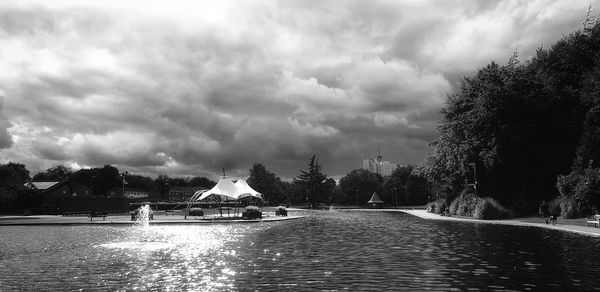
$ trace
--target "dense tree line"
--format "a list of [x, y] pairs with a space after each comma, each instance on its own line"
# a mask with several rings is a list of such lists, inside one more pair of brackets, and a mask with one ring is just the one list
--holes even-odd
[[[597, 24], [563, 38], [548, 49], [540, 48], [532, 59], [521, 63], [516, 52], [504, 66], [493, 62], [478, 71], [474, 76], [464, 78], [457, 90], [448, 97], [438, 128], [440, 136], [432, 145], [432, 150], [418, 171], [430, 180], [438, 196], [451, 199], [476, 182], [477, 194], [495, 199], [519, 213], [532, 213], [542, 200], [551, 200], [556, 198], [563, 182], [578, 183], [583, 175], [593, 175], [585, 169], [597, 169], [600, 161], [600, 26]], [[563, 196], [571, 195], [562, 187]], [[568, 176], [558, 180], [559, 188], [556, 179], [562, 175]]]
[[75, 171], [63, 165], [58, 165], [38, 173], [31, 177], [28, 171], [24, 165], [19, 163], [10, 162], [6, 164], [0, 164], [0, 185], [6, 197], [9, 193], [13, 195], [17, 193], [21, 193], [29, 191], [25, 183], [29, 181], [69, 181], [87, 187], [92, 193], [88, 195], [107, 195], [113, 190], [121, 190], [125, 182], [125, 188], [135, 188], [144, 190], [153, 193], [160, 194], [160, 198], [165, 198], [165, 193], [171, 187], [192, 187], [211, 188], [217, 183], [205, 177], [179, 177], [171, 178], [165, 175], [160, 175], [154, 179], [150, 177], [126, 172], [121, 172], [115, 167], [111, 165], [106, 165], [102, 167], [83, 169]]

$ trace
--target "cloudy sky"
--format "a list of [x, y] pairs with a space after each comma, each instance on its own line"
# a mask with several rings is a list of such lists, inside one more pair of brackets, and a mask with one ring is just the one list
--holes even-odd
[[[379, 147], [386, 160], [401, 164], [420, 163], [428, 150], [428, 143], [437, 138], [435, 125], [447, 94], [452, 92], [459, 78], [492, 61], [504, 64], [516, 49], [522, 62], [530, 58], [538, 47], [549, 45], [582, 26], [590, 1], [348, 1], [265, 1], [210, 1], [82, 1], [5, 1], [0, 2], [0, 134], [0, 163], [15, 161], [24, 163], [33, 174], [58, 164], [79, 168], [111, 164], [123, 170], [151, 175], [198, 175], [216, 178], [223, 167], [233, 176], [247, 175], [252, 163], [259, 162], [281, 177], [289, 179], [305, 168], [312, 154], [316, 152], [328, 176], [339, 176], [361, 166], [361, 159], [375, 156]], [[591, 1], [593, 7], [600, 7], [600, 0]]]

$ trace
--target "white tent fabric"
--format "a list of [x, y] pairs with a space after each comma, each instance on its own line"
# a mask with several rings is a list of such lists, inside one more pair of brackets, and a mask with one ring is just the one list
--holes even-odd
[[374, 192], [371, 198], [368, 202], [368, 204], [382, 204], [384, 203], [379, 197], [376, 192]]
[[258, 198], [262, 200], [263, 199], [262, 194], [261, 194], [250, 187], [244, 179], [238, 179], [235, 184], [237, 188], [236, 196], [238, 200], [247, 197], [254, 197]]
[[204, 192], [197, 200], [198, 201], [204, 200], [210, 196], [216, 196], [221, 201], [232, 201], [237, 200], [236, 193], [238, 188], [236, 186], [228, 177], [222, 177], [219, 181], [213, 188], [209, 190]]
[[212, 189], [205, 191], [198, 191], [203, 193], [199, 196], [197, 196], [198, 192], [194, 194], [194, 197], [197, 197], [196, 201], [201, 201], [206, 199], [212, 196], [217, 198], [221, 201], [232, 201], [248, 197], [253, 197], [258, 198], [262, 200], [263, 198], [261, 194], [250, 187], [244, 179], [240, 179], [234, 184], [231, 179], [227, 177], [222, 177], [216, 185]]

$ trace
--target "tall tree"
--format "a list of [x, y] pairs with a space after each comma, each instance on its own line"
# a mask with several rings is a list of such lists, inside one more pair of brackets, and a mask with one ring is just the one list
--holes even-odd
[[301, 170], [299, 176], [293, 180], [298, 187], [297, 192], [303, 192], [306, 197], [306, 199], [311, 206], [319, 203], [326, 202], [332, 190], [330, 184], [327, 184], [327, 177], [322, 171], [315, 154], [314, 153], [308, 164], [308, 170]]
[[264, 199], [271, 202], [276, 203], [281, 203], [286, 201], [285, 192], [282, 186], [281, 181], [275, 174], [268, 171], [264, 165], [259, 163], [255, 163], [250, 170], [250, 175], [247, 181], [250, 186], [255, 190], [261, 193]]
[[200, 177], [196, 176], [196, 177], [191, 178], [188, 183], [188, 186], [195, 187], [200, 187], [208, 189], [212, 188], [217, 183], [205, 177]]
[[12, 162], [5, 164], [0, 164], [0, 186], [8, 187], [19, 186], [30, 180], [30, 175], [27, 169], [24, 164]]
[[[556, 43], [549, 50], [539, 49], [535, 58], [522, 65], [512, 59], [504, 66], [493, 63], [479, 70], [475, 76], [464, 79], [456, 91], [448, 97], [447, 104], [442, 111], [442, 118], [438, 125], [439, 139], [432, 143], [432, 151], [418, 170], [449, 191], [451, 196], [457, 195], [468, 184], [477, 180], [478, 195], [490, 196], [519, 212], [533, 211], [542, 199], [550, 199], [558, 194], [554, 186], [557, 175], [566, 173], [573, 167], [581, 169], [597, 152], [595, 113], [587, 100], [597, 100], [598, 83], [593, 81], [600, 61], [596, 54], [600, 49], [600, 26], [596, 25], [593, 29], [574, 33]], [[577, 147], [582, 159], [574, 162]], [[587, 127], [589, 135], [582, 135], [582, 130]], [[586, 92], [592, 92], [586, 100]], [[585, 83], [589, 82], [596, 85], [590, 86]]]

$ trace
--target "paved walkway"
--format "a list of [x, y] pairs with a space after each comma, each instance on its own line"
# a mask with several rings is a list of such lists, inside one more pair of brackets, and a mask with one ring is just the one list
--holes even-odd
[[[580, 225], [573, 225], [566, 223], [559, 223], [555, 225], [535, 222], [531, 222], [532, 220], [528, 218], [515, 219], [509, 220], [483, 220], [450, 216], [443, 216], [433, 213], [429, 213], [425, 210], [416, 210], [402, 209], [401, 211], [424, 219], [433, 220], [440, 220], [453, 221], [468, 222], [490, 224], [500, 224], [518, 226], [529, 226], [559, 230], [597, 237], [600, 237], [600, 228], [594, 227], [588, 227], [582, 224]], [[570, 222], [582, 222], [579, 220], [567, 221]]]

